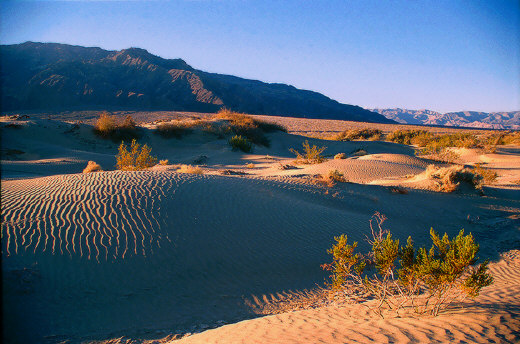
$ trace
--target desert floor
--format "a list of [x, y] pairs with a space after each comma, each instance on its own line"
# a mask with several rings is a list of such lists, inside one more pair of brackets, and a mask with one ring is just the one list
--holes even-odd
[[[184, 336], [178, 343], [362, 343], [366, 342], [511, 343], [520, 341], [520, 146], [500, 146], [493, 154], [476, 149], [459, 149], [460, 164], [482, 163], [499, 174], [496, 182], [483, 186], [483, 194], [467, 189], [448, 194], [432, 191], [427, 181], [418, 177], [434, 162], [414, 156], [414, 147], [379, 141], [333, 141], [318, 139], [351, 128], [384, 126], [383, 131], [392, 131], [392, 126], [336, 121], [270, 118], [288, 127], [288, 133], [269, 133], [270, 148], [255, 145], [252, 154], [232, 151], [226, 140], [198, 131], [179, 139], [166, 139], [151, 133], [152, 122], [160, 119], [200, 117], [204, 114], [134, 113], [145, 129], [141, 143], [147, 143], [156, 157], [170, 161], [145, 171], [126, 172], [114, 170], [118, 143], [96, 137], [88, 121], [76, 125], [77, 113], [56, 116], [38, 115], [15, 119], [1, 118], [2, 300], [4, 343], [58, 343], [101, 342], [105, 343], [168, 342]], [[480, 258], [490, 258], [495, 284], [484, 289], [478, 298], [452, 308], [437, 317], [418, 318], [411, 315], [381, 319], [363, 305], [344, 302], [327, 303], [265, 316], [261, 310], [295, 295], [311, 295], [328, 277], [319, 265], [331, 261], [327, 252], [336, 236], [344, 233], [366, 250], [365, 235], [369, 233], [369, 220], [376, 211], [387, 216], [386, 227], [401, 240], [411, 235], [418, 244], [429, 243], [429, 228], [454, 236], [462, 228], [472, 233], [480, 244]], [[306, 138], [312, 144], [325, 146], [329, 161], [286, 169], [295, 159], [289, 148], [299, 149]], [[317, 177], [332, 170], [341, 171], [349, 182], [330, 187], [317, 182]], [[204, 174], [179, 173], [179, 164], [199, 165]], [[81, 173], [90, 159], [100, 164], [105, 172]], [[394, 186], [406, 187], [406, 194], [391, 192]], [[336, 153], [346, 153], [347, 159], [333, 159]], [[438, 133], [456, 129], [433, 128]]]

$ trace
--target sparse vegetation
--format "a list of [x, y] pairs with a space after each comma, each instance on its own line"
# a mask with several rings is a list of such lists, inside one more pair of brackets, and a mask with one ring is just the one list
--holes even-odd
[[473, 169], [473, 171], [481, 176], [482, 176], [484, 182], [489, 183], [495, 182], [498, 176], [496, 172], [489, 169], [482, 167], [481, 163], [476, 163]]
[[194, 174], [203, 174], [203, 171], [200, 167], [188, 165], [181, 165], [177, 172], [181, 173]]
[[335, 182], [339, 182], [343, 183], [347, 182], [347, 180], [341, 172], [337, 170], [330, 170], [327, 175], [326, 178], [331, 181]]
[[336, 159], [346, 159], [346, 154], [344, 153], [339, 153], [335, 155], [334, 158], [334, 159], [338, 160]]
[[381, 139], [383, 135], [382, 131], [378, 129], [366, 128], [361, 129], [356, 129], [346, 130], [332, 138], [335, 140], [342, 141], [363, 140], [367, 140], [376, 141]]
[[117, 168], [121, 170], [140, 170], [148, 168], [154, 166], [157, 162], [157, 158], [151, 155], [151, 149], [146, 144], [142, 146], [137, 143], [135, 139], [133, 139], [129, 151], [127, 146], [122, 142], [119, 147], [119, 151], [116, 156], [117, 162]]
[[169, 160], [167, 159], [163, 160], [160, 160], [159, 163], [160, 165], [165, 166], [169, 164]]
[[405, 308], [410, 309], [419, 314], [431, 314], [435, 316], [452, 303], [468, 297], [472, 298], [478, 296], [482, 288], [492, 284], [493, 280], [487, 269], [488, 260], [476, 267], [472, 267], [477, 261], [478, 245], [471, 234], [465, 235], [463, 230], [450, 240], [447, 234], [441, 237], [431, 228], [430, 233], [432, 244], [430, 249], [423, 247], [415, 248], [412, 238], [408, 237], [405, 247], [400, 245], [399, 239], [394, 239], [389, 231], [382, 227], [385, 217], [377, 212], [370, 221], [371, 238], [367, 240], [371, 247], [370, 255], [355, 253], [358, 243], [349, 244], [347, 236], [343, 235], [334, 238], [336, 242], [328, 252], [332, 257], [332, 263], [321, 265], [324, 269], [332, 272], [329, 287], [333, 290], [348, 294], [362, 294], [377, 300], [373, 309], [383, 317], [383, 310], [399, 311]]
[[252, 145], [250, 141], [246, 138], [241, 136], [242, 135], [236, 135], [229, 140], [229, 144], [232, 148], [234, 150], [240, 150], [246, 153], [250, 153], [252, 149]]
[[196, 121], [173, 121], [175, 122], [164, 123], [157, 126], [155, 133], [159, 135], [164, 138], [173, 138], [180, 139], [184, 136], [191, 133], [194, 127], [196, 127], [197, 123]]
[[303, 149], [302, 153], [292, 148], [288, 149], [296, 155], [296, 162], [306, 164], [314, 164], [323, 162], [325, 159], [322, 154], [327, 147], [323, 146], [324, 147], [317, 147], [316, 145], [310, 146], [310, 145], [307, 139], [302, 143]]
[[483, 177], [479, 174], [474, 172], [472, 169], [461, 166], [437, 167], [434, 165], [429, 165], [424, 173], [425, 173], [426, 177], [434, 182], [434, 190], [442, 192], [452, 192], [458, 190], [461, 185], [467, 185], [473, 189], [481, 190]]
[[357, 156], [357, 157], [366, 155], [368, 154], [366, 150], [360, 148], [356, 150], [351, 153], [352, 156]]
[[83, 171], [83, 173], [99, 172], [103, 171], [102, 167], [100, 165], [93, 161], [88, 161], [88, 163], [86, 167]]
[[141, 136], [140, 131], [135, 122], [131, 116], [127, 116], [123, 121], [118, 121], [115, 117], [111, 116], [106, 112], [102, 112], [100, 116], [96, 122], [93, 130], [96, 135], [105, 139], [110, 139], [115, 142], [137, 139]]

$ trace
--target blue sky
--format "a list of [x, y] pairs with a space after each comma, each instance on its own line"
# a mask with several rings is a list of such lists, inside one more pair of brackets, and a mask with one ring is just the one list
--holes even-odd
[[320, 92], [341, 102], [366, 107], [422, 109], [430, 109], [442, 112], [466, 110], [487, 111], [503, 111], [520, 110], [520, 0], [420, 1], [345, 1], [291, 1], [201, 0], [197, 1], [0, 1], [0, 43], [11, 44], [28, 41], [64, 43], [116, 50], [131, 47], [140, 47], [165, 58], [181, 58], [197, 69], [271, 82], [280, 82]]

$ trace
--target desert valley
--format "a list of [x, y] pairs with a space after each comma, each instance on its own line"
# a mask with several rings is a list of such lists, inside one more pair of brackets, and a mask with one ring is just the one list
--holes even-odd
[[520, 343], [520, 47], [520, 4], [516, 1], [290, 1], [8, 1], [0, 2], [0, 116], [2, 344], [219, 344], [474, 343]]

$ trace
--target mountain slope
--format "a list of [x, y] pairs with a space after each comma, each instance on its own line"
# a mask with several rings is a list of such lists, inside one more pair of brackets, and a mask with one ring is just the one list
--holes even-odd
[[488, 113], [484, 112], [468, 111], [441, 113], [429, 110], [412, 110], [396, 108], [397, 109], [372, 109], [372, 111], [379, 113], [390, 119], [400, 123], [407, 124], [439, 125], [446, 126], [459, 126], [480, 128], [503, 129], [520, 129], [520, 111], [504, 112], [496, 112]]
[[53, 43], [39, 43], [27, 42], [22, 44], [0, 46], [1, 70], [1, 111], [31, 110], [111, 108], [213, 112], [225, 107], [235, 111], [257, 114], [317, 118], [326, 118], [375, 122], [391, 122], [382, 115], [355, 106], [342, 104], [316, 92], [300, 90], [292, 86], [281, 84], [271, 84], [231, 76], [205, 72], [194, 69], [181, 59], [166, 59], [150, 54], [145, 49], [133, 48], [117, 51], [109, 51], [98, 48], [90, 48]]

